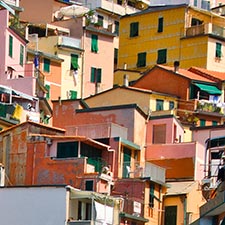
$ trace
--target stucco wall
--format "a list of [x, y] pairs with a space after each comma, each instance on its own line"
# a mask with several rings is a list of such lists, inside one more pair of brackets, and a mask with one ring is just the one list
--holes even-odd
[[65, 224], [66, 214], [66, 191], [64, 187], [59, 188], [51, 187], [41, 187], [37, 188], [33, 187], [21, 187], [19, 188], [1, 188], [0, 193], [1, 203], [3, 206], [0, 212], [1, 224], [23, 224], [38, 225], [42, 224], [55, 225], [61, 225]]

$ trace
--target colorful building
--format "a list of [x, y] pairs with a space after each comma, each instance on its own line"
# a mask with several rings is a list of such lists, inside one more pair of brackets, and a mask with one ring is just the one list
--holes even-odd
[[[187, 124], [200, 126], [216, 124], [222, 124], [224, 119], [224, 110], [222, 106], [223, 100], [219, 97], [222, 95], [221, 86], [220, 82], [217, 82], [208, 76], [203, 76], [184, 69], [179, 68], [175, 63], [175, 67], [170, 67], [161, 65], [157, 65], [148, 71], [132, 85], [134, 87], [146, 89], [163, 93], [165, 93], [179, 97], [178, 103], [177, 114], [179, 116], [179, 120], [184, 124]], [[163, 102], [158, 102], [158, 104], [163, 104]], [[215, 102], [214, 99], [218, 99]]]
[[223, 49], [225, 45], [223, 32], [225, 18], [219, 15], [206, 10], [199, 9], [183, 4], [179, 5], [165, 5], [153, 6], [143, 11], [133, 14], [121, 17], [120, 22], [120, 38], [119, 45], [118, 68], [123, 68], [124, 64], [126, 64], [128, 69], [138, 69], [142, 71], [157, 64], [162, 64], [172, 66], [175, 61], [179, 61], [182, 68], [187, 68], [194, 66], [211, 70], [221, 71], [225, 71], [223, 54]]

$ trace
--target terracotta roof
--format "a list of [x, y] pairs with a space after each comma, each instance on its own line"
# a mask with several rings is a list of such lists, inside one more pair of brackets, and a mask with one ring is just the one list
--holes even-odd
[[216, 78], [222, 81], [225, 81], [225, 72], [221, 72], [209, 70], [208, 70], [204, 68], [192, 67], [188, 70], [190, 71], [201, 74], [202, 73], [210, 76], [214, 78]]
[[[197, 74], [192, 72], [188, 70], [179, 68], [177, 74], [192, 80], [196, 80], [201, 81], [208, 82], [212, 83], [213, 81]], [[156, 65], [159, 67], [166, 70], [174, 72], [174, 67], [172, 67], [161, 65]]]

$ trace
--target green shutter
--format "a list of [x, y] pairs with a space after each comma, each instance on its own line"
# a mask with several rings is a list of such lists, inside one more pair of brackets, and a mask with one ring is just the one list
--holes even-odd
[[162, 50], [158, 50], [158, 55], [157, 64], [161, 64], [166, 63], [167, 59], [167, 49], [160, 49]]
[[212, 121], [212, 125], [215, 126], [219, 123], [216, 121]]
[[163, 17], [162, 17], [158, 19], [158, 32], [163, 32]]
[[22, 45], [20, 45], [20, 65], [23, 66], [24, 54], [24, 46]]
[[115, 30], [114, 33], [118, 35], [119, 35], [119, 22], [117, 21], [114, 22], [115, 26]]
[[9, 56], [12, 57], [13, 55], [13, 38], [10, 34], [9, 39]]
[[154, 207], [154, 193], [155, 187], [153, 183], [150, 184], [150, 188], [149, 203], [149, 207]]
[[48, 91], [46, 94], [46, 99], [49, 100], [50, 98], [50, 85], [47, 85], [46, 83], [45, 87]]
[[72, 54], [71, 55], [71, 70], [78, 70], [79, 66], [78, 65], [78, 55]]
[[77, 91], [70, 90], [70, 99], [77, 99]]
[[46, 58], [44, 58], [44, 72], [50, 72], [50, 60]]
[[118, 62], [118, 49], [116, 48], [114, 48], [114, 64], [117, 64]]
[[91, 50], [92, 52], [96, 52], [97, 54], [98, 50], [98, 36], [94, 34], [92, 34], [91, 39]]
[[91, 68], [91, 76], [90, 81], [93, 83], [98, 82], [96, 83], [101, 83], [102, 71], [103, 70], [99, 68], [99, 69], [92, 67]]
[[93, 83], [95, 83], [95, 71], [96, 69], [92, 67], [91, 68], [91, 76], [90, 81]]
[[206, 122], [204, 119], [200, 119], [200, 126], [202, 126], [200, 127], [205, 126]]
[[96, 79], [97, 83], [101, 83], [102, 69], [97, 69], [97, 81]]
[[135, 23], [131, 23], [130, 26], [130, 37], [134, 37], [139, 35], [139, 31], [138, 33], [139, 29], [139, 23], [137, 22], [133, 22]]
[[163, 100], [157, 99], [156, 100], [156, 111], [159, 111], [164, 110], [164, 105], [163, 107], [164, 101]]
[[123, 149], [123, 178], [127, 178], [131, 175], [129, 173], [128, 168], [130, 168], [131, 157], [131, 153], [130, 149], [129, 149], [125, 147]]
[[146, 52], [142, 52], [144, 53], [138, 53], [138, 56], [137, 67], [145, 67], [146, 65]]
[[221, 58], [222, 54], [222, 44], [220, 43], [216, 43], [216, 56], [217, 58]]

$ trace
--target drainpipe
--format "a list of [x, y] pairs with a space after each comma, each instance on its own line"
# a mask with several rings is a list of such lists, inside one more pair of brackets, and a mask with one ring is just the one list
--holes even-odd
[[185, 195], [183, 199], [183, 203], [184, 213], [184, 219], [183, 224], [186, 225], [187, 225], [187, 195]]

